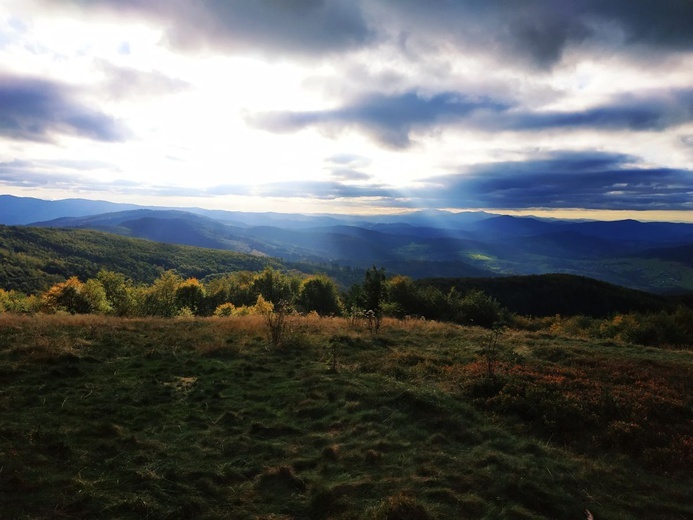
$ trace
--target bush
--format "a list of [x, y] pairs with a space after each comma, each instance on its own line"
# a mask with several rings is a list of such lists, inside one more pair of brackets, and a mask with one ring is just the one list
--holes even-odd
[[287, 329], [287, 316], [289, 312], [288, 301], [280, 300], [276, 305], [266, 300], [260, 295], [255, 306], [255, 313], [262, 315], [265, 321], [267, 338], [269, 345], [275, 348], [281, 347], [285, 338], [285, 333]]
[[235, 314], [236, 308], [232, 303], [227, 302], [220, 305], [216, 308], [214, 312], [214, 316], [223, 317], [229, 317]]
[[459, 298], [452, 289], [448, 299], [451, 310], [453, 321], [466, 325], [474, 325], [487, 328], [491, 328], [501, 320], [501, 306], [495, 299], [487, 295], [483, 291], [477, 290], [472, 290], [467, 293], [464, 298]]

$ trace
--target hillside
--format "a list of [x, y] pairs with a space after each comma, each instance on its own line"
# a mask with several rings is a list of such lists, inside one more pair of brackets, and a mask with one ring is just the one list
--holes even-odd
[[512, 312], [526, 316], [552, 316], [558, 314], [566, 316], [581, 315], [595, 317], [606, 317], [617, 313], [640, 312], [651, 312], [669, 309], [675, 305], [675, 300], [658, 295], [635, 290], [580, 276], [561, 274], [518, 276], [490, 278], [434, 278], [424, 279], [417, 282], [420, 286], [434, 286], [446, 294], [453, 288], [462, 294], [474, 289], [483, 291]]
[[[150, 284], [165, 270], [174, 269], [184, 278], [193, 277], [201, 280], [236, 271], [260, 271], [268, 265], [280, 270], [309, 274], [321, 272], [333, 278], [344, 290], [363, 281], [363, 270], [331, 264], [315, 264], [291, 262], [222, 250], [166, 244], [89, 230], [0, 226], [0, 288], [35, 295], [74, 275], [85, 281], [96, 276], [101, 269], [122, 273], [137, 283]], [[420, 279], [415, 284], [420, 288], [431, 287], [440, 291], [440, 298], [448, 294], [453, 287], [460, 296], [474, 289], [482, 291], [495, 299], [511, 312], [526, 316], [581, 315], [603, 318], [619, 313], [671, 311], [679, 303], [689, 302], [683, 294], [678, 298], [666, 297], [622, 287], [581, 276], [566, 274], [482, 277], [458, 277], [461, 267], [455, 262], [392, 262], [388, 266], [388, 275], [409, 274], [413, 271], [438, 273], [441, 277]], [[427, 315], [435, 315], [434, 311], [421, 309], [408, 311]], [[372, 233], [361, 229], [358, 233]]]
[[403, 274], [419, 277], [437, 271], [437, 263], [442, 262], [446, 273], [457, 276], [492, 276], [492, 271], [471, 264], [465, 260], [463, 252], [470, 251], [487, 253], [489, 249], [480, 243], [448, 236], [449, 232], [438, 230], [432, 237], [427, 229], [410, 226], [400, 227], [388, 226], [386, 232], [368, 228], [338, 223], [333, 225], [313, 227], [280, 227], [280, 221], [273, 226], [262, 225], [240, 227], [188, 212], [167, 210], [135, 210], [82, 217], [61, 218], [46, 222], [36, 222], [34, 226], [100, 230], [132, 237], [139, 237], [155, 241], [260, 254], [296, 262], [331, 263], [361, 268], [366, 268], [376, 263]]
[[476, 213], [421, 212], [395, 216], [317, 216], [268, 214], [251, 214], [193, 209], [188, 211], [159, 209], [132, 210], [78, 217], [67, 217], [45, 222], [36, 222], [38, 226], [94, 229], [157, 241], [265, 255], [294, 262], [326, 263], [364, 269], [376, 264], [390, 271], [418, 278], [437, 277], [480, 277], [558, 273], [580, 275], [648, 292], [673, 293], [693, 290], [693, 267], [685, 254], [693, 242], [693, 224], [625, 221], [607, 222], [588, 222], [504, 216]]
[[487, 330], [431, 323], [386, 321], [377, 336], [343, 319], [294, 318], [291, 336], [281, 351], [267, 348], [261, 317], [192, 319], [121, 319], [90, 316], [0, 316], [0, 456], [0, 515], [4, 518], [136, 519], [143, 518], [194, 518], [198, 519], [281, 518], [421, 519], [446, 518], [581, 519], [588, 508], [596, 519], [625, 520], [635, 518], [677, 519], [693, 517], [690, 499], [693, 369], [689, 352], [561, 336], [547, 331], [540, 334], [512, 331], [498, 338], [499, 359], [492, 378], [479, 348], [490, 343]]
[[125, 274], [136, 282], [151, 283], [163, 270], [174, 269], [184, 277], [196, 277], [201, 279], [215, 274], [241, 270], [258, 271], [269, 265], [279, 268], [303, 270], [308, 273], [324, 271], [347, 285], [362, 278], [362, 274], [351, 270], [303, 264], [289, 264], [261, 256], [218, 250], [157, 243], [152, 241], [125, 237], [109, 233], [87, 230], [0, 226], [0, 287], [7, 290], [16, 290], [31, 294], [43, 291], [52, 285], [72, 276], [78, 276], [83, 280], [95, 277], [99, 270], [106, 269]]
[[[0, 207], [0, 221], [30, 221], [41, 227], [91, 229], [170, 244], [185, 245], [272, 257], [287, 262], [317, 264], [335, 270], [342, 287], [359, 280], [349, 273], [376, 265], [385, 267], [387, 271], [417, 278], [442, 277], [483, 277], [561, 273], [587, 277], [647, 292], [669, 294], [693, 291], [693, 267], [689, 255], [693, 242], [693, 224], [625, 220], [612, 222], [552, 220], [472, 212], [421, 211], [399, 215], [310, 215], [207, 210], [198, 208], [176, 209], [121, 206], [99, 206], [98, 201], [43, 201], [2, 196], [8, 207]], [[63, 217], [50, 220], [37, 218], [63, 210]], [[87, 213], [106, 208], [106, 213]]]

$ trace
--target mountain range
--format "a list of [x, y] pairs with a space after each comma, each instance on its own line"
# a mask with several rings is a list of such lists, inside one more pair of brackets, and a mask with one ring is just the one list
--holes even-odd
[[194, 208], [156, 208], [77, 199], [47, 201], [2, 195], [0, 199], [0, 224], [69, 229], [88, 229], [159, 242], [233, 251], [295, 262], [327, 263], [358, 268], [383, 265], [389, 272], [420, 278], [437, 277], [483, 277], [556, 273], [577, 274], [627, 287], [660, 293], [693, 291], [693, 224], [664, 222], [552, 220], [477, 212], [420, 211], [402, 215], [355, 216], [345, 215], [311, 215], [225, 211]]

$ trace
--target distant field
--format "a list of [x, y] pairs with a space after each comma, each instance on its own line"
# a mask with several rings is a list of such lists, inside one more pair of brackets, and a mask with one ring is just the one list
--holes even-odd
[[83, 518], [169, 519], [304, 518], [446, 518], [581, 519], [588, 508], [596, 519], [680, 519], [693, 517], [689, 486], [693, 475], [693, 352], [561, 336], [547, 332], [502, 332], [495, 349], [487, 330], [430, 322], [385, 320], [379, 335], [341, 318], [294, 318], [283, 349], [268, 349], [261, 316], [184, 319], [123, 319], [93, 316], [15, 316], [0, 314], [0, 519]]

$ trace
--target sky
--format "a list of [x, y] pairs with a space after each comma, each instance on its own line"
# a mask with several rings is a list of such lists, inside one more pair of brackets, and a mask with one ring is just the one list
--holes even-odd
[[54, 200], [73, 197], [160, 206], [193, 206], [213, 209], [307, 213], [393, 213], [418, 209], [483, 210], [510, 214], [585, 218], [693, 221], [693, 0], [4, 0], [0, 6], [0, 193]]

